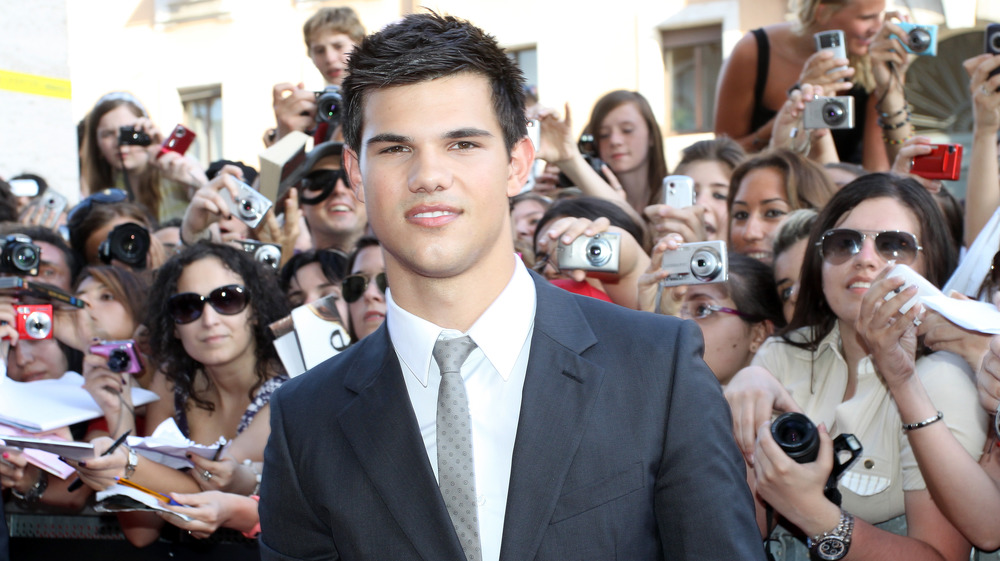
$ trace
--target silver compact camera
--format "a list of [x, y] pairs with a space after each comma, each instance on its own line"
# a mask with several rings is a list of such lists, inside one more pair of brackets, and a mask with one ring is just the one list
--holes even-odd
[[672, 286], [726, 282], [728, 278], [728, 259], [726, 243], [722, 240], [681, 244], [676, 250], [666, 252], [663, 257], [661, 269], [669, 274], [660, 282], [661, 286]]
[[239, 190], [235, 200], [230, 200], [230, 206], [233, 215], [252, 228], [256, 228], [272, 205], [271, 201], [263, 195], [245, 183], [236, 180], [239, 186]]
[[808, 129], [854, 129], [854, 98], [850, 96], [837, 96], [835, 97], [818, 97], [805, 104], [803, 115], [803, 128]]
[[588, 271], [617, 273], [619, 269], [620, 245], [620, 234], [616, 233], [605, 232], [591, 237], [580, 236], [568, 245], [559, 244], [557, 251], [558, 268], [562, 270], [572, 270], [579, 269]]
[[245, 252], [251, 255], [255, 260], [276, 270], [279, 268], [281, 261], [281, 246], [277, 244], [267, 243], [255, 240], [239, 240], [240, 248]]

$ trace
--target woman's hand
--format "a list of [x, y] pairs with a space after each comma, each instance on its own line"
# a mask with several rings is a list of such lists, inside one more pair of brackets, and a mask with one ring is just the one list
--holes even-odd
[[572, 125], [569, 104], [565, 103], [565, 117], [561, 119], [555, 110], [549, 108], [538, 106], [529, 110], [528, 119], [538, 119], [540, 130], [540, 140], [538, 149], [536, 153], [536, 158], [558, 165], [562, 162], [578, 156], [580, 152], [572, 136]]
[[869, 56], [872, 63], [872, 72], [875, 80], [878, 99], [882, 99], [893, 84], [893, 80], [898, 80], [897, 88], [893, 88], [897, 93], [902, 94], [907, 68], [915, 57], [907, 53], [901, 38], [908, 35], [895, 23], [909, 19], [898, 12], [892, 11], [885, 14], [883, 25], [872, 41], [869, 47]]
[[963, 61], [963, 66], [970, 77], [970, 91], [973, 103], [974, 127], [977, 132], [994, 134], [1000, 127], [1000, 91], [1000, 73], [990, 78], [988, 73], [1000, 68], [1000, 56], [988, 54], [982, 54]]
[[739, 371], [730, 381], [725, 390], [725, 396], [731, 408], [734, 427], [734, 437], [748, 465], [755, 465], [755, 452], [758, 428], [771, 419], [775, 412], [803, 412], [790, 394], [768, 370], [759, 366], [750, 366]]
[[[973, 373], [979, 369], [989, 349], [991, 335], [965, 329], [958, 326], [936, 312], [928, 309], [917, 329], [917, 336], [923, 336], [923, 344], [935, 351], [947, 351], [958, 355], [965, 359]], [[951, 298], [969, 300], [966, 296], [956, 293]]]
[[217, 490], [236, 493], [245, 495], [250, 493], [256, 485], [256, 477], [249, 468], [239, 463], [233, 458], [228, 456], [217, 461], [213, 461], [194, 454], [189, 454], [188, 458], [195, 466], [190, 473], [201, 489], [205, 491]]
[[977, 373], [977, 383], [980, 402], [983, 408], [991, 414], [996, 413], [1000, 407], [1000, 334], [991, 338], [989, 348]]
[[209, 181], [200, 163], [194, 158], [171, 151], [166, 151], [162, 155], [158, 155], [154, 161], [156, 166], [160, 169], [164, 177], [173, 181], [197, 188], [206, 185]]
[[[854, 86], [850, 80], [855, 75], [855, 69], [848, 66], [849, 60], [845, 58], [836, 58], [832, 50], [818, 50], [808, 58], [800, 74], [798, 84], [810, 84], [822, 86], [834, 95], [848, 91]], [[832, 71], [839, 67], [846, 67], [840, 70]]]
[[[207, 233], [211, 225], [225, 219], [231, 218], [230, 201], [238, 198], [239, 188], [235, 180], [242, 180], [242, 171], [236, 166], [226, 165], [213, 180], [196, 191], [183, 217], [181, 228], [181, 238], [184, 243], [191, 244], [200, 239], [207, 238]], [[221, 192], [228, 191], [228, 197]]]
[[[9, 341], [11, 346], [16, 346], [19, 338], [19, 334], [16, 327], [16, 313], [15, 306], [18, 304], [19, 300], [15, 295], [0, 295], [0, 339]], [[6, 354], [0, 358], [6, 360]]]
[[658, 237], [665, 236], [672, 233], [678, 234], [682, 237], [683, 241], [688, 243], [704, 241], [708, 240], [703, 217], [709, 210], [701, 205], [694, 205], [683, 208], [676, 208], [663, 204], [656, 204], [645, 207], [644, 213]]
[[[822, 146], [822, 139], [830, 134], [829, 129], [806, 129], [803, 125], [803, 116], [806, 104], [820, 97], [824, 97], [824, 92], [834, 96], [837, 92], [828, 86], [825, 90], [823, 86], [810, 83], [802, 83], [799, 89], [793, 90], [775, 118], [770, 143], [770, 148], [785, 148], [803, 154], [811, 154], [814, 146], [818, 147]], [[828, 155], [824, 152], [817, 153], [824, 161], [840, 161], [833, 149], [834, 155]]]
[[914, 179], [928, 190], [932, 194], [940, 191], [942, 187], [941, 181], [926, 179], [910, 172], [914, 164], [914, 158], [928, 154], [934, 150], [932, 146], [933, 141], [929, 137], [921, 136], [913, 136], [905, 141], [899, 149], [890, 171], [894, 174]]
[[84, 356], [83, 365], [84, 387], [101, 408], [107, 421], [108, 429], [113, 437], [117, 437], [127, 430], [134, 430], [135, 426], [134, 417], [134, 406], [132, 400], [133, 377], [126, 373], [117, 373], [110, 370], [107, 365], [107, 358], [89, 352]]
[[874, 280], [862, 299], [859, 316], [855, 323], [856, 329], [871, 354], [876, 369], [891, 391], [910, 380], [915, 373], [917, 331], [914, 323], [923, 307], [918, 303], [912, 306], [905, 314], [901, 312], [901, 307], [918, 294], [915, 285], [907, 288], [886, 301], [887, 295], [902, 288], [906, 281], [900, 277], [886, 277], [891, 269], [887, 266]]
[[162, 505], [168, 510], [185, 515], [193, 520], [187, 521], [167, 513], [158, 513], [163, 520], [188, 531], [196, 538], [203, 539], [208, 537], [218, 529], [224, 526], [246, 532], [252, 530], [258, 521], [256, 501], [249, 497], [217, 491], [206, 491], [201, 493], [188, 494], [170, 493], [171, 498], [183, 506]]
[[818, 427], [820, 446], [817, 459], [812, 462], [800, 464], [788, 456], [774, 440], [770, 430], [771, 421], [767, 421], [759, 427], [755, 450], [756, 463], [754, 467], [757, 494], [785, 518], [797, 526], [808, 536], [818, 535], [837, 526], [840, 519], [840, 508], [826, 498], [823, 492], [833, 466], [833, 443], [824, 425]]
[[128, 453], [125, 446], [119, 446], [108, 456], [103, 455], [115, 442], [109, 437], [100, 437], [93, 440], [95, 457], [90, 459], [78, 461], [67, 458], [65, 462], [76, 468], [81, 480], [87, 485], [96, 491], [104, 490], [116, 484], [118, 479], [125, 476], [125, 470], [128, 459]]
[[638, 283], [639, 288], [640, 310], [652, 312], [657, 312], [667, 315], [675, 315], [680, 305], [683, 295], [675, 297], [676, 290], [671, 289], [681, 287], [667, 287], [663, 289], [660, 305], [660, 310], [656, 310], [656, 294], [659, 289], [659, 284], [668, 274], [662, 270], [662, 261], [665, 253], [676, 250], [685, 240], [679, 233], [668, 233], [654, 245], [651, 256], [650, 264], [646, 271], [640, 276]]
[[299, 220], [302, 214], [299, 206], [297, 189], [289, 189], [285, 198], [284, 211], [284, 223], [280, 225], [274, 213], [274, 206], [267, 212], [263, 220], [254, 231], [258, 240], [267, 243], [273, 243], [281, 246], [281, 265], [285, 264], [294, 254], [296, 242], [300, 234]]
[[[558, 245], [568, 245], [581, 236], [590, 237], [608, 231], [611, 222], [606, 218], [602, 217], [594, 221], [584, 218], [565, 217], [553, 222], [543, 234], [537, 237], [538, 254], [547, 254], [555, 266], [558, 260]], [[568, 276], [578, 282], [585, 280], [587, 272], [581, 269], [562, 271]]]
[[0, 485], [4, 489], [14, 489], [21, 494], [28, 492], [38, 479], [38, 468], [28, 464], [27, 459], [19, 449], [7, 447], [0, 447], [1, 452], [0, 459]]

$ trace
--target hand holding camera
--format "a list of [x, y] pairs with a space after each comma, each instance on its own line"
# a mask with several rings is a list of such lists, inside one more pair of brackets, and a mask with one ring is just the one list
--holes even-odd
[[679, 175], [671, 175], [663, 179], [662, 186], [664, 204], [649, 205], [642, 211], [659, 237], [672, 233], [680, 234], [685, 241], [695, 242], [708, 240], [708, 233], [704, 218], [708, 210], [703, 206], [695, 204], [695, 188], [693, 179], [687, 176]]
[[236, 166], [226, 165], [214, 179], [195, 192], [182, 220], [181, 231], [181, 239], [186, 244], [192, 244], [201, 239], [209, 239], [211, 235], [210, 226], [224, 219], [239, 215], [234, 212], [233, 205], [233, 200], [239, 200], [240, 194], [240, 186], [245, 185], [242, 181], [242, 171]]
[[850, 82], [856, 71], [848, 65], [849, 61], [846, 50], [846, 41], [842, 30], [829, 30], [813, 34], [817, 52], [808, 58], [799, 78], [799, 84], [811, 83], [810, 84], [827, 86], [831, 93], [846, 91], [850, 90], [854, 85]]
[[273, 88], [273, 105], [277, 126], [276, 139], [280, 139], [292, 131], [306, 132], [315, 126], [315, 117], [317, 109], [316, 97], [313, 91], [306, 89], [304, 83], [295, 84], [287, 83], [278, 83]]

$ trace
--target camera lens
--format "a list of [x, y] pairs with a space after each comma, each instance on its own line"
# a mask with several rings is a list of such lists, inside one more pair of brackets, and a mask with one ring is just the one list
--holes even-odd
[[46, 339], [50, 333], [52, 325], [50, 316], [40, 311], [36, 311], [29, 314], [24, 320], [25, 331], [29, 338], [34, 339]]
[[121, 349], [117, 349], [109, 353], [107, 364], [108, 368], [113, 372], [118, 373], [124, 372], [129, 368], [131, 360], [127, 352]]
[[258, 214], [257, 205], [255, 201], [251, 199], [241, 199], [237, 205], [240, 216], [244, 219], [251, 220], [257, 218]]
[[598, 235], [593, 238], [586, 247], [585, 252], [588, 261], [595, 267], [603, 266], [609, 262], [612, 256], [612, 249], [606, 239]]
[[988, 42], [989, 45], [992, 50], [993, 54], [1000, 54], [1000, 31], [991, 35]]
[[255, 260], [266, 265], [276, 269], [279, 267], [280, 261], [280, 252], [274, 245], [263, 245], [255, 251], [254, 256]]
[[13, 266], [20, 271], [30, 271], [38, 266], [40, 257], [34, 246], [26, 244], [19, 244], [13, 251]]
[[787, 455], [798, 463], [810, 463], [816, 459], [819, 449], [819, 438], [817, 428], [808, 417], [799, 413], [784, 413], [771, 424], [771, 432], [774, 439]]
[[908, 35], [908, 43], [911, 50], [915, 52], [921, 52], [927, 49], [931, 42], [931, 37], [929, 32], [923, 28], [917, 28], [910, 31]]
[[833, 126], [837, 125], [843, 122], [846, 116], [846, 112], [844, 107], [841, 103], [832, 101], [824, 104], [822, 108], [823, 121], [828, 125]]
[[719, 255], [714, 251], [707, 249], [700, 249], [693, 254], [690, 263], [690, 268], [692, 273], [699, 281], [706, 282], [714, 280], [720, 274], [722, 267], [722, 262]]

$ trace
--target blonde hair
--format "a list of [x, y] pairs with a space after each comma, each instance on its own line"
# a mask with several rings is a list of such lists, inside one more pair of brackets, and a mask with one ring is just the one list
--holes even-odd
[[315, 34], [322, 31], [328, 31], [345, 34], [356, 44], [360, 44], [365, 35], [365, 30], [356, 12], [351, 7], [326, 7], [319, 10], [303, 24], [303, 35], [307, 48], [311, 48], [311, 42]]
[[[855, 0], [791, 0], [790, 9], [797, 15], [796, 33], [803, 34], [807, 30], [818, 23], [817, 16], [817, 10], [820, 5], [829, 5], [834, 13], [842, 9]], [[872, 71], [872, 65], [868, 55], [857, 55], [849, 54], [849, 66], [855, 69], [855, 74], [853, 78], [854, 83], [861, 86], [868, 93], [874, 91], [876, 83]]]

